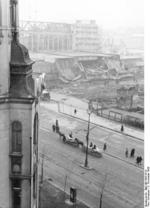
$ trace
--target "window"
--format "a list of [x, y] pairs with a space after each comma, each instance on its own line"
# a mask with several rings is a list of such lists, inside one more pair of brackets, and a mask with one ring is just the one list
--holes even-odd
[[38, 117], [38, 113], [36, 113], [34, 119], [34, 137], [33, 135], [34, 141], [33, 140], [34, 144], [37, 144], [38, 142], [38, 122], [39, 124]]
[[21, 153], [22, 147], [22, 126], [20, 122], [16, 121], [15, 120], [12, 124], [12, 152], [17, 152]]
[[11, 159], [12, 171], [12, 173], [17, 174], [21, 173], [21, 159], [22, 158], [18, 157], [13, 156]]
[[12, 194], [13, 208], [20, 208], [21, 206], [21, 181], [19, 179], [16, 179], [12, 180]]
[[38, 167], [34, 166], [34, 170], [33, 179], [33, 197], [36, 198], [37, 198], [37, 168]]

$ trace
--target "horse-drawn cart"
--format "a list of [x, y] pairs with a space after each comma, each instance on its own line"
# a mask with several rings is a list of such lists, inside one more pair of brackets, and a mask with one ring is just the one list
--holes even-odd
[[[77, 138], [73, 138], [73, 137], [69, 135], [67, 136], [63, 133], [59, 132], [60, 139], [66, 144], [73, 145], [71, 146], [77, 147], [81, 147], [81, 150], [84, 152], [86, 152], [87, 147], [86, 146], [81, 140]], [[95, 145], [92, 147], [88, 147], [88, 154], [98, 158], [101, 158], [102, 157], [102, 153], [99, 148]], [[94, 146], [95, 146], [95, 148], [93, 148]]]
[[64, 143], [69, 144], [75, 147], [80, 147], [78, 146], [83, 145], [83, 142], [76, 138], [70, 137], [69, 135], [67, 136], [63, 135], [65, 134], [60, 134], [60, 137]]

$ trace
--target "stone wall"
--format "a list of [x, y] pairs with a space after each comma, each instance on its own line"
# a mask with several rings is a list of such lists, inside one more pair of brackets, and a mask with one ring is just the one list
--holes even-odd
[[9, 132], [10, 134], [9, 129], [9, 105], [7, 104], [0, 104], [0, 207], [5, 208], [10, 208], [10, 191], [9, 187], [10, 182], [9, 177]]

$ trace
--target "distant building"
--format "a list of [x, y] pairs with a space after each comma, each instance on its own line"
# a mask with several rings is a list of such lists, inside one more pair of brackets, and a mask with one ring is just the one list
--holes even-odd
[[23, 43], [29, 48], [29, 50], [36, 52], [43, 51], [64, 51], [71, 50], [72, 48], [72, 38], [71, 25], [69, 24], [63, 23], [43, 22], [32, 22], [29, 21], [25, 22], [21, 22], [20, 34], [20, 38]]
[[122, 65], [124, 65], [125, 69], [127, 70], [140, 69], [144, 71], [144, 61], [142, 57], [138, 56], [122, 56], [120, 57]]
[[18, 37], [17, 24], [18, 15], [17, 10], [18, 9], [17, 0], [0, 0], [0, 207], [5, 208], [38, 208], [38, 119], [38, 99], [36, 93], [35, 82], [32, 77], [32, 67], [33, 61], [29, 58], [28, 50], [23, 45], [19, 43]]
[[135, 56], [144, 57], [144, 28], [142, 27], [132, 27], [126, 28], [120, 27], [116, 29], [104, 30], [103, 31], [103, 39], [102, 48], [103, 52], [108, 53], [119, 53], [120, 55], [127, 56]]
[[73, 49], [79, 51], [86, 51], [97, 52], [99, 48], [99, 38], [98, 27], [95, 21], [94, 20], [88, 21], [82, 21], [78, 20], [73, 26]]
[[80, 51], [89, 51], [94, 52], [98, 51], [100, 45], [99, 40], [99, 36], [98, 27], [95, 21], [92, 20], [87, 22], [80, 21], [76, 21], [76, 23], [74, 24], [61, 23], [47, 22], [40, 22], [22, 21], [20, 25], [20, 38], [24, 45], [32, 51], [35, 52], [39, 52], [60, 51], [73, 51], [71, 50]]

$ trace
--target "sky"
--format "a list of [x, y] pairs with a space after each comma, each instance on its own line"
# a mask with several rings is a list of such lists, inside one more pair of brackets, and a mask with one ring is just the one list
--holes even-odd
[[143, 26], [144, 18], [144, 4], [143, 0], [53, 0], [55, 1], [49, 0], [19, 0], [19, 16], [20, 20], [44, 21], [53, 22], [65, 22], [72, 23], [76, 20], [89, 20], [91, 19], [96, 20], [96, 23], [104, 28], [113, 28], [123, 26], [121, 27], [126, 27]]

